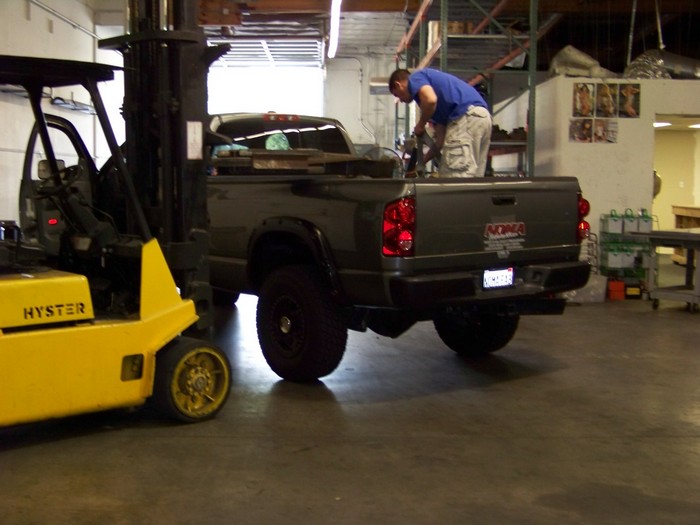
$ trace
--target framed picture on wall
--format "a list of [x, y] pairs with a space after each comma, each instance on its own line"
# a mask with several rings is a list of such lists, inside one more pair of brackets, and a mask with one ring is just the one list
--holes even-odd
[[593, 133], [592, 135], [594, 143], [606, 143], [608, 144], [617, 142], [618, 122], [616, 119], [595, 119], [593, 123]]
[[596, 83], [595, 102], [595, 116], [599, 118], [609, 118], [618, 116], [618, 84]]
[[619, 91], [619, 116], [625, 118], [639, 118], [640, 109], [641, 89], [640, 84], [620, 84]]
[[579, 82], [573, 84], [572, 115], [574, 117], [592, 117], [594, 112], [593, 98], [594, 94], [594, 83], [587, 83]]
[[569, 126], [569, 141], [579, 143], [592, 143], [593, 121], [592, 119], [571, 118]]

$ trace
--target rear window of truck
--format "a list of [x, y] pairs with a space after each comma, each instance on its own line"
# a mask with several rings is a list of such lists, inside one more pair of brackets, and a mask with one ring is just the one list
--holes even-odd
[[266, 115], [253, 117], [236, 118], [223, 122], [217, 127], [215, 131], [232, 139], [234, 149], [265, 149], [272, 150], [295, 149], [314, 149], [329, 153], [353, 154], [341, 129], [332, 121], [325, 121], [321, 119], [311, 119], [295, 116], [275, 115], [273, 119]]

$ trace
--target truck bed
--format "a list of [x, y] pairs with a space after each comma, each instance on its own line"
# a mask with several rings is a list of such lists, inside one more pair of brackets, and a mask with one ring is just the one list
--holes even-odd
[[[250, 250], [256, 239], [268, 232], [293, 231], [295, 224], [304, 224], [316, 231], [329, 254], [342, 291], [338, 295], [346, 304], [389, 307], [431, 307], [437, 304], [541, 294], [584, 286], [588, 271], [587, 265], [578, 261], [577, 210], [578, 183], [575, 178], [397, 179], [340, 175], [256, 174], [210, 177], [208, 201], [211, 225], [211, 254], [212, 284], [216, 287], [256, 294], [258, 284], [252, 275]], [[415, 251], [411, 257], [387, 257], [382, 254], [382, 218], [386, 204], [404, 197], [415, 197], [416, 220]], [[514, 267], [514, 284], [504, 289], [490, 290], [485, 296], [481, 284], [484, 270]]]

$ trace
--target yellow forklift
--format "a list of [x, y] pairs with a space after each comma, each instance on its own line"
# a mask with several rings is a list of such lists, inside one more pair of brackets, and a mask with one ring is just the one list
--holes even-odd
[[[118, 68], [100, 64], [28, 57], [0, 56], [0, 84], [16, 88], [28, 98], [35, 121], [28, 141], [20, 191], [20, 223], [0, 221], [0, 360], [3, 364], [0, 427], [115, 408], [139, 406], [150, 400], [169, 416], [189, 423], [211, 418], [225, 405], [232, 384], [228, 356], [212, 343], [197, 338], [210, 323], [211, 290], [208, 286], [205, 165], [206, 75], [209, 65], [224, 50], [208, 49], [195, 20], [196, 2], [184, 0], [172, 3], [130, 0], [132, 32], [99, 45], [121, 50], [124, 55], [126, 145], [119, 147], [97, 84], [113, 79]], [[99, 169], [77, 130], [86, 127], [84, 114], [79, 127], [62, 115], [45, 113], [47, 94], [67, 88], [89, 93], [91, 104], [81, 104], [77, 109], [94, 114], [112, 157]], [[53, 99], [54, 106], [66, 101]]]

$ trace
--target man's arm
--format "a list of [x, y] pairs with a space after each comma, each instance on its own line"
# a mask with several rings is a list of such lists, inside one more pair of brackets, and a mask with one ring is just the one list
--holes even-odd
[[420, 117], [414, 129], [415, 136], [421, 136], [425, 131], [425, 127], [435, 112], [438, 100], [435, 92], [430, 85], [423, 85], [418, 92], [419, 105], [421, 112]]
[[435, 124], [434, 127], [434, 138], [433, 143], [429, 149], [425, 154], [423, 158], [424, 163], [428, 162], [437, 156], [441, 149], [444, 144], [446, 129], [445, 125]]

